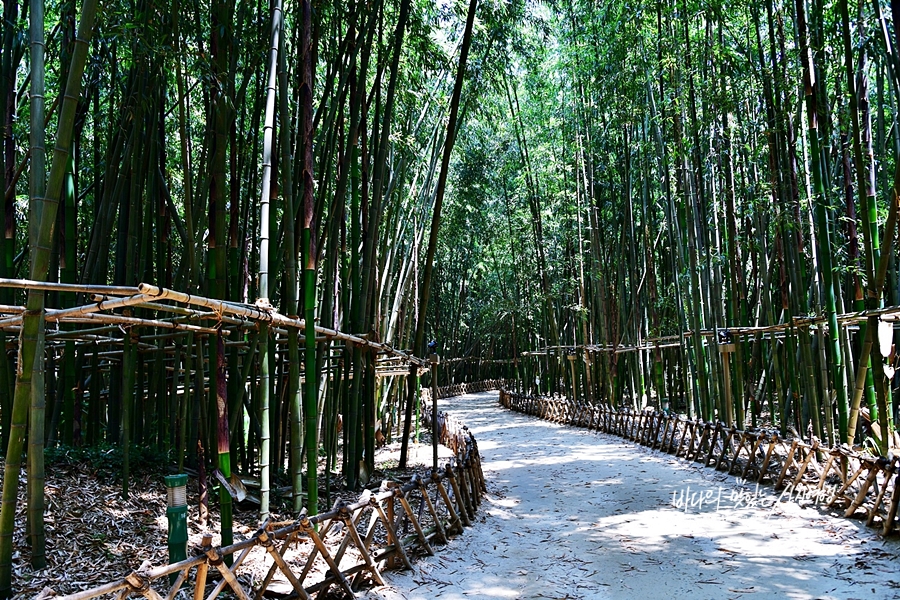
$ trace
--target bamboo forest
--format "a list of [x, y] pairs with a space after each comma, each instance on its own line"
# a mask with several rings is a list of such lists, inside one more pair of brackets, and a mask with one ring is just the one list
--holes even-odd
[[[751, 575], [752, 562], [710, 574], [674, 559], [683, 544], [736, 561], [748, 551], [678, 523], [653, 558], [670, 561], [692, 597], [724, 598], [755, 591], [774, 597], [896, 597], [888, 574], [815, 588], [827, 561], [813, 536], [853, 525], [852, 536], [876, 539], [882, 553], [858, 559], [899, 567], [898, 526], [900, 355], [900, 3], [895, 0], [348, 0], [4, 0], [0, 47], [0, 163], [4, 232], [0, 239], [0, 437], [3, 471], [0, 519], [0, 598], [152, 598], [278, 597], [455, 598], [540, 598], [550, 585], [567, 598], [675, 597], [619, 555], [571, 551], [586, 567], [573, 573], [522, 559], [526, 539], [561, 541], [582, 517], [592, 547], [609, 554], [630, 538], [640, 554], [657, 543], [586, 509], [565, 490], [610, 485], [650, 503], [632, 515], [690, 515], [687, 490], [730, 486], [771, 498], [781, 516], [745, 526], [763, 528], [812, 562]], [[416, 575], [435, 553], [468, 564], [469, 574]], [[580, 509], [551, 528], [529, 530], [527, 518]], [[498, 540], [514, 554], [477, 558]], [[513, 464], [557, 469], [512, 474]], [[780, 525], [805, 518], [834, 525]]]

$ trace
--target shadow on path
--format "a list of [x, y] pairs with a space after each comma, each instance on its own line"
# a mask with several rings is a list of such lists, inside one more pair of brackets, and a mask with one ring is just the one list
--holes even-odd
[[900, 568], [897, 542], [885, 543], [858, 522], [833, 517], [825, 511], [784, 498], [780, 503], [771, 488], [743, 486], [734, 478], [610, 436], [554, 424], [499, 408], [496, 391], [440, 400], [441, 409], [449, 411], [469, 426], [478, 441], [489, 490], [479, 512], [479, 524], [439, 550], [437, 556], [416, 563], [414, 573], [389, 573], [391, 587], [372, 590], [366, 597], [387, 599], [618, 598], [899, 598], [900, 589], [890, 586]]

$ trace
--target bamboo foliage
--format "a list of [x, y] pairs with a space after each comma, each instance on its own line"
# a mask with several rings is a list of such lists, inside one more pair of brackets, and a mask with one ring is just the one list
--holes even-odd
[[[484, 337], [504, 314], [502, 287], [479, 264], [494, 264], [499, 279], [523, 285], [523, 301], [514, 310], [527, 326], [520, 386], [527, 391], [556, 392], [639, 408], [649, 403], [737, 426], [769, 424], [829, 443], [864, 442], [883, 454], [895, 443], [892, 420], [898, 406], [890, 343], [879, 349], [869, 326], [891, 333], [880, 310], [893, 311], [896, 283], [886, 262], [887, 280], [878, 279], [878, 264], [894, 226], [888, 212], [877, 207], [895, 195], [890, 173], [898, 162], [882, 126], [896, 114], [896, 97], [886, 101], [884, 82], [898, 73], [885, 3], [820, 3], [768, 1], [758, 5], [701, 5], [681, 0], [641, 4], [625, 19], [622, 6], [573, 2], [538, 21], [553, 30], [554, 48], [546, 47], [540, 23], [522, 26], [517, 50], [508, 55], [502, 83], [466, 127], [456, 177], [457, 195], [446, 219], [464, 229], [481, 220], [468, 256], [451, 232], [439, 250], [432, 328], [448, 327], [446, 345], [454, 355], [487, 353], [498, 344], [509, 354], [513, 343], [508, 327]], [[851, 326], [851, 312], [866, 309], [873, 315]], [[562, 355], [573, 357], [573, 368], [557, 369]], [[529, 247], [506, 259], [524, 237]], [[877, 98], [880, 114], [868, 107]]]
[[[3, 332], [22, 336], [21, 354], [0, 356], [0, 432], [11, 456], [22, 456], [23, 428], [31, 424], [29, 457], [32, 522], [40, 523], [42, 441], [67, 444], [117, 443], [123, 448], [122, 491], [128, 494], [135, 445], [155, 445], [177, 463], [228, 476], [233, 468], [260, 477], [265, 519], [275, 481], [290, 469], [294, 507], [315, 507], [323, 466], [336, 466], [343, 452], [350, 488], [358, 487], [361, 458], [372, 472], [377, 427], [396, 428], [399, 398], [389, 370], [376, 363], [381, 355], [394, 356], [416, 372], [428, 363], [401, 349], [412, 345], [411, 317], [416, 284], [411, 239], [421, 243], [433, 193], [435, 160], [417, 158], [419, 144], [434, 158], [443, 144], [442, 109], [453, 85], [446, 79], [452, 44], [435, 44], [428, 30], [439, 18], [427, 5], [377, 3], [306, 5], [285, 20], [278, 5], [265, 25], [240, 3], [154, 0], [138, 4], [130, 15], [111, 5], [90, 46], [89, 6], [84, 6], [76, 42], [65, 30], [48, 51], [48, 62], [72, 58], [64, 70], [50, 69], [49, 90], [62, 70], [72, 83], [46, 116], [28, 108], [35, 137], [58, 115], [57, 140], [46, 194], [35, 191], [28, 257], [15, 259], [26, 232], [16, 230], [16, 197], [27, 185], [17, 179], [29, 158], [35, 181], [45, 179], [39, 150], [16, 143], [21, 125], [10, 131], [24, 70], [15, 31], [22, 26], [14, 4], [6, 3], [2, 45], [3, 165], [7, 228], [3, 244]], [[16, 476], [7, 475], [0, 531], [3, 594], [8, 596]], [[221, 517], [227, 543], [229, 495], [214, 485], [207, 488]], [[40, 37], [34, 34], [29, 78], [38, 87]], [[331, 434], [343, 412], [346, 441], [342, 449]], [[15, 401], [6, 367], [22, 372]], [[89, 65], [84, 99], [78, 94], [83, 65]], [[305, 364], [298, 361], [300, 330], [305, 330]], [[152, 280], [148, 296], [130, 286]], [[18, 474], [18, 460], [8, 460], [5, 468]], [[65, 206], [56, 211], [65, 177]], [[429, 91], [425, 96], [406, 94], [417, 86]], [[37, 536], [32, 559], [40, 562]], [[343, 366], [336, 354], [352, 357]]]
[[[0, 327], [10, 351], [0, 355], [0, 436], [8, 450], [0, 531], [0, 571], [8, 570], [16, 473], [29, 427], [31, 522], [40, 521], [41, 444], [110, 444], [123, 446], [123, 492], [128, 488], [134, 446], [152, 445], [181, 466], [259, 478], [263, 519], [289, 478], [291, 507], [317, 509], [332, 487], [367, 485], [379, 436], [414, 443], [420, 424], [419, 388], [517, 374], [517, 389], [633, 408], [656, 407], [742, 428], [769, 425], [787, 434], [890, 451], [898, 394], [890, 338], [900, 292], [892, 213], [896, 197], [898, 78], [894, 8], [883, 1], [707, 3], [685, 0], [624, 3], [569, 2], [552, 6], [482, 1], [468, 9], [411, 2], [332, 2], [259, 8], [229, 0], [147, 0], [129, 8], [112, 3], [89, 42], [85, 7], [73, 42], [70, 2], [42, 21], [67, 23], [46, 33], [48, 107], [40, 115], [40, 36], [23, 46], [25, 19], [17, 3], [5, 4], [0, 66], [5, 233], [0, 244]], [[443, 367], [422, 380], [426, 340], [436, 340]], [[208, 488], [211, 509], [227, 516], [230, 497], [214, 481]], [[37, 139], [45, 129], [57, 145], [48, 175]], [[85, 84], [55, 97], [64, 77]], [[46, 193], [31, 193], [30, 177], [47, 183]]]

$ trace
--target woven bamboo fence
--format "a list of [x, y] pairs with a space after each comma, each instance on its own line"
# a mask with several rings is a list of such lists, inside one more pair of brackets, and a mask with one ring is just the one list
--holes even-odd
[[[512, 382], [505, 379], [491, 379], [468, 383], [460, 383], [444, 386], [438, 388], [438, 398], [441, 399], [458, 396], [471, 393], [476, 393], [501, 389]], [[432, 394], [431, 390], [426, 388], [421, 391], [422, 402], [429, 406]]]
[[857, 452], [846, 446], [825, 447], [815, 439], [810, 443], [794, 438], [783, 438], [770, 430], [741, 430], [724, 424], [687, 419], [682, 416], [665, 414], [649, 409], [641, 410], [617, 409], [605, 404], [590, 404], [561, 397], [537, 397], [511, 393], [501, 389], [500, 402], [505, 408], [554, 422], [612, 434], [673, 455], [733, 474], [744, 480], [773, 485], [776, 491], [785, 490], [796, 496], [823, 498], [828, 507], [841, 506], [845, 517], [864, 516], [869, 527], [880, 527], [882, 535], [887, 535], [896, 528], [900, 492], [897, 488], [898, 457], [875, 457]]
[[[331, 589], [351, 598], [367, 579], [382, 586], [382, 571], [391, 568], [411, 568], [411, 556], [415, 553], [434, 554], [433, 544], [442, 543], [472, 524], [486, 488], [476, 439], [458, 420], [446, 417], [440, 440], [454, 451], [454, 457], [439, 471], [415, 476], [407, 483], [384, 481], [379, 491], [365, 490], [354, 503], [338, 501], [328, 512], [283, 523], [267, 522], [249, 539], [224, 547], [211, 547], [211, 535], [205, 538], [193, 557], [177, 563], [156, 567], [145, 563], [122, 579], [92, 589], [61, 597], [56, 600], [83, 600], [106, 596], [119, 600], [134, 596], [142, 596], [151, 600], [187, 598], [211, 600], [222, 594], [245, 600], [262, 598], [279, 570], [293, 589], [292, 595], [300, 598], [325, 597]], [[266, 577], [258, 582], [240, 570], [252, 553], [266, 553], [272, 560]], [[286, 551], [293, 545], [301, 544], [310, 551], [301, 559], [285, 560]]]

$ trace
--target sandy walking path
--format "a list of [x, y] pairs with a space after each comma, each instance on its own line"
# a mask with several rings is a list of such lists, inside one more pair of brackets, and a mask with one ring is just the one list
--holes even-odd
[[469, 395], [441, 401], [441, 405], [468, 425], [479, 441], [489, 492], [479, 511], [479, 523], [437, 551], [437, 556], [417, 560], [414, 571], [386, 573], [387, 586], [368, 591], [366, 598], [392, 600], [446, 599], [623, 598], [643, 600], [669, 598], [900, 598], [898, 543], [894, 539], [886, 543], [859, 522], [837, 517], [796, 498], [777, 499], [771, 487], [740, 486], [737, 479], [605, 434], [557, 425], [501, 409], [495, 392]]

